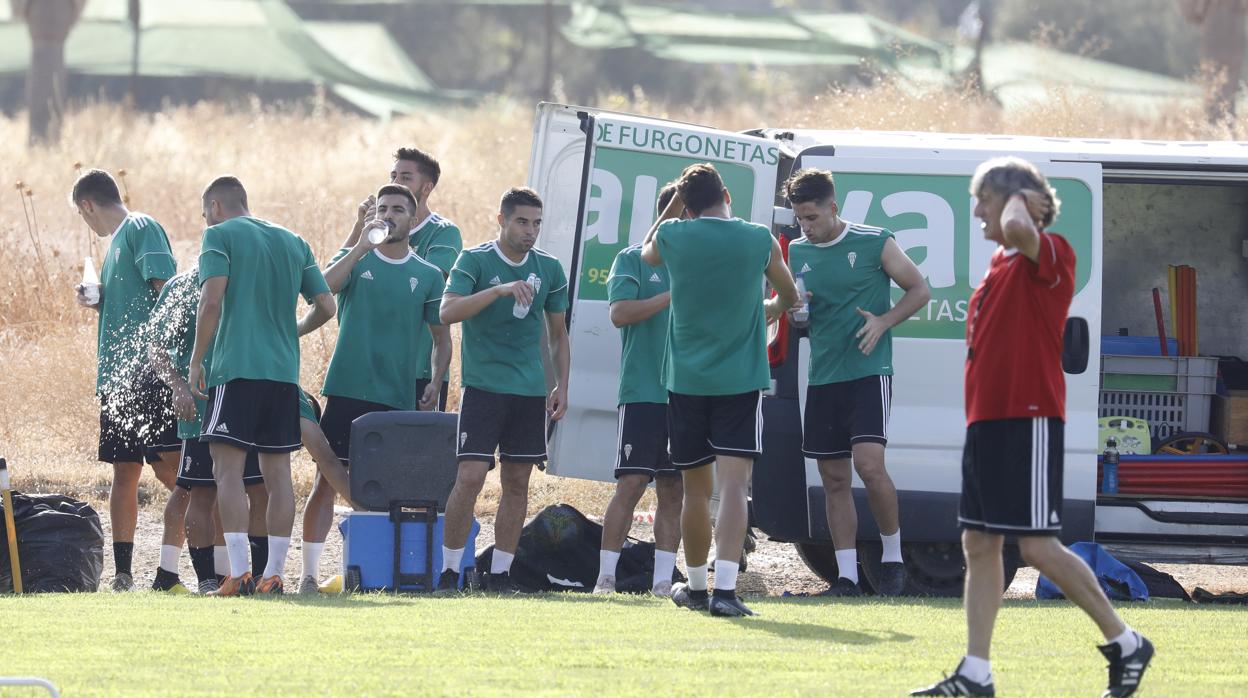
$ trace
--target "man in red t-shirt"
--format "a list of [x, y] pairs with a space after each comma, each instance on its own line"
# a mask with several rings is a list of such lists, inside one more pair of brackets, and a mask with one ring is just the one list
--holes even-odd
[[1044, 231], [1057, 216], [1060, 203], [1043, 175], [1031, 164], [1018, 158], [998, 158], [981, 164], [973, 177], [970, 192], [977, 200], [974, 213], [982, 222], [985, 238], [999, 244], [984, 279], [972, 295], [968, 319], [965, 394], [968, 426], [963, 461], [963, 482], [959, 516], [967, 568], [964, 599], [968, 629], [968, 651], [952, 676], [910, 694], [922, 696], [991, 696], [995, 694], [988, 651], [1004, 585], [1002, 551], [1005, 535], [1016, 536], [1024, 560], [1050, 579], [1096, 623], [1108, 642], [1098, 648], [1109, 662], [1109, 681], [1104, 697], [1133, 695], [1155, 651], [1151, 642], [1127, 626], [1115, 612], [1087, 564], [1060, 544], [1064, 439], [1065, 383], [1061, 360], [1065, 320], [1075, 289], [1075, 253], [1064, 237]]

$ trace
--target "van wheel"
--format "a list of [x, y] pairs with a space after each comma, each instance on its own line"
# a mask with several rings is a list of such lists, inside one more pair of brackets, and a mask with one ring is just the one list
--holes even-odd
[[[965, 562], [959, 542], [924, 543], [902, 543], [902, 553], [908, 579], [902, 595], [913, 596], [962, 597], [965, 577]], [[882, 547], [878, 541], [861, 541], [858, 548], [860, 564], [869, 579], [875, 580], [881, 572], [880, 558]], [[1003, 551], [1004, 588], [1008, 590], [1022, 561], [1015, 545], [1005, 545]]]
[[[800, 557], [809, 569], [829, 584], [833, 584], [839, 577], [839, 570], [835, 557], [835, 547], [829, 543], [795, 543], [794, 545]], [[875, 594], [874, 587], [864, 572], [862, 562], [860, 558], [858, 567], [859, 585], [866, 594]]]

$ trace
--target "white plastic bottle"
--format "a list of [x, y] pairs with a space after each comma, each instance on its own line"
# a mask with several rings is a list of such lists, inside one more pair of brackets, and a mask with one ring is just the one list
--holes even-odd
[[792, 320], [795, 327], [803, 327], [807, 325], [809, 321], [809, 308], [807, 300], [807, 293], [804, 281], [804, 274], [800, 273], [795, 276], [795, 281], [798, 294], [799, 304], [797, 308], [792, 312]]
[[100, 290], [101, 286], [99, 277], [93, 261], [93, 257], [87, 256], [84, 261], [84, 267], [82, 280], [83, 294], [86, 299], [88, 304], [93, 306], [98, 304], [100, 299]]
[[371, 227], [368, 233], [369, 242], [375, 245], [379, 245], [386, 240], [389, 234], [389, 225], [385, 220], [376, 219], [373, 224], [380, 223], [380, 226]]
[[[526, 318], [531, 308], [531, 304], [522, 304], [518, 301], [514, 304], [513, 311], [513, 316], [519, 319]], [[535, 297], [540, 284], [540, 280], [535, 273], [530, 273], [525, 281], [533, 291]]]

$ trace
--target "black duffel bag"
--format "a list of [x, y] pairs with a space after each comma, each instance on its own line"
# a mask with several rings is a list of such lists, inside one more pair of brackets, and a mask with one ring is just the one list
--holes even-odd
[[[90, 505], [63, 495], [47, 494], [24, 494], [13, 492], [14, 514], [24, 592], [97, 591], [103, 567], [104, 536], [98, 514]], [[11, 566], [7, 542], [0, 542], [0, 592], [12, 592]], [[0, 515], [0, 541], [7, 541], [6, 517]]]

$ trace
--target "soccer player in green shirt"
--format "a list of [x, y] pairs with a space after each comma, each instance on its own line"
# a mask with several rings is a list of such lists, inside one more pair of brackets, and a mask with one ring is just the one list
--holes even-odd
[[[616, 570], [624, 541], [628, 534], [634, 511], [649, 482], [655, 482], [657, 502], [654, 524], [655, 552], [651, 592], [669, 598], [680, 535], [680, 516], [683, 488], [679, 471], [672, 466], [668, 450], [667, 395], [661, 376], [666, 343], [670, 295], [667, 268], [647, 266], [641, 259], [641, 245], [623, 248], [616, 256], [607, 281], [611, 322], [620, 329], [622, 345], [619, 385], [619, 425], [615, 474], [618, 485], [604, 515], [599, 574], [593, 592], [598, 595], [616, 591]], [[675, 184], [668, 184], [659, 193], [657, 207], [662, 212], [676, 194]]]
[[[430, 210], [429, 199], [441, 176], [441, 166], [433, 156], [415, 147], [401, 147], [394, 154], [394, 164], [389, 176], [390, 182], [407, 187], [417, 199], [417, 208], [410, 228], [409, 243], [419, 257], [440, 269], [446, 279], [463, 247], [461, 231], [452, 221]], [[376, 208], [376, 196], [370, 196], [359, 205], [356, 224], [344, 247], [353, 246], [367, 222], [373, 219]], [[417, 392], [422, 395], [432, 379], [432, 358], [427, 354], [420, 357]], [[437, 410], [443, 411], [447, 409], [449, 373], [443, 373]], [[422, 328], [426, 347], [432, 343], [430, 333]]]
[[[529, 480], [533, 465], [546, 461], [546, 422], [560, 420], [566, 411], [570, 353], [564, 315], [568, 307], [568, 280], [559, 260], [534, 246], [540, 231], [543, 203], [535, 191], [525, 188], [512, 188], [502, 197], [498, 219], [500, 230], [497, 239], [462, 252], [453, 268], [439, 313], [444, 324], [463, 323], [462, 361], [463, 389], [458, 426], [458, 474], [446, 507], [442, 571], [437, 591], [448, 594], [458, 588], [461, 562], [475, 504], [497, 450], [501, 464], [502, 494], [495, 519], [495, 546], [485, 587], [502, 593], [519, 591], [509, 574], [527, 508]], [[545, 328], [557, 381], [548, 396], [540, 345]]]
[[[789, 267], [804, 280], [809, 308], [809, 337], [811, 356], [804, 414], [803, 455], [816, 460], [825, 490], [826, 512], [840, 575], [829, 591], [840, 596], [861, 596], [857, 571], [857, 515], [851, 490], [853, 470], [862, 478], [882, 542], [881, 573], [875, 589], [882, 595], [900, 595], [905, 584], [896, 489], [884, 465], [893, 375], [891, 329], [916, 313], [930, 299], [930, 292], [919, 270], [900, 247], [890, 231], [840, 219], [832, 174], [807, 168], [792, 175], [784, 187], [804, 236], [789, 246]], [[890, 302], [893, 282], [905, 291], [895, 306]]]
[[[299, 415], [299, 338], [333, 318], [336, 304], [308, 244], [292, 232], [250, 215], [245, 188], [235, 177], [223, 176], [213, 181], [203, 194], [203, 214], [208, 227], [204, 233], [199, 264], [202, 291], [188, 381], [196, 397], [209, 400], [200, 440], [209, 441], [231, 572], [215, 594], [225, 596], [283, 592], [282, 576], [295, 512], [289, 454], [301, 446]], [[266, 516], [269, 546], [267, 565], [258, 584], [247, 569], [247, 539], [248, 505], [242, 481], [246, 452], [255, 448], [269, 495]], [[296, 307], [300, 294], [315, 307], [296, 323]], [[213, 351], [211, 367], [203, 364], [210, 345]]]
[[[164, 283], [175, 274], [176, 266], [164, 228], [148, 215], [127, 210], [114, 179], [103, 170], [93, 169], [82, 174], [73, 185], [71, 199], [81, 217], [97, 236], [112, 238], [102, 264], [99, 289], [77, 288], [77, 302], [84, 307], [93, 307], [99, 312], [97, 345], [98, 367], [96, 391], [101, 403], [98, 459], [113, 465], [113, 483], [108, 494], [115, 567], [112, 589], [120, 592], [133, 588], [131, 563], [138, 512], [138, 485], [145, 457], [165, 487], [173, 487], [178, 442], [167, 391], [161, 390], [146, 370], [146, 346], [140, 335]], [[87, 296], [99, 290], [96, 298]]]
[[[376, 195], [376, 217], [350, 247], [343, 247], [324, 273], [329, 289], [337, 294], [339, 333], [322, 392], [328, 397], [320, 425], [341, 462], [348, 465], [351, 425], [356, 418], [368, 413], [395, 410], [436, 409], [440, 390], [451, 357], [450, 332], [438, 319], [445, 279], [440, 269], [419, 257], [407, 242], [417, 208], [416, 197], [402, 184], [384, 185]], [[323, 477], [318, 477], [305, 507], [303, 535], [304, 568], [299, 592], [316, 593], [319, 557], [332, 522], [334, 491]], [[412, 357], [429, 357], [432, 348], [434, 369], [421, 394], [416, 392], [419, 362]], [[378, 246], [368, 239], [372, 228], [384, 228], [386, 237]]]
[[[677, 193], [646, 236], [640, 258], [651, 266], [666, 265], [670, 274], [671, 298], [664, 375], [668, 396], [668, 417], [671, 461], [682, 472], [684, 491], [681, 528], [690, 583], [672, 589], [675, 604], [724, 616], [753, 615], [734, 593], [747, 526], [747, 497], [752, 468], [762, 449], [762, 391], [771, 385], [766, 352], [766, 323], [781, 316], [797, 302], [797, 292], [778, 243], [767, 227], [731, 217], [731, 198], [717, 171], [708, 163], [688, 166], [677, 182]], [[715, 590], [712, 597], [707, 592], [707, 561], [711, 539], [710, 501], [717, 478], [721, 497], [716, 528]], [[764, 278], [776, 289], [777, 295], [765, 301], [762, 294]], [[677, 221], [687, 209], [691, 219]]]

